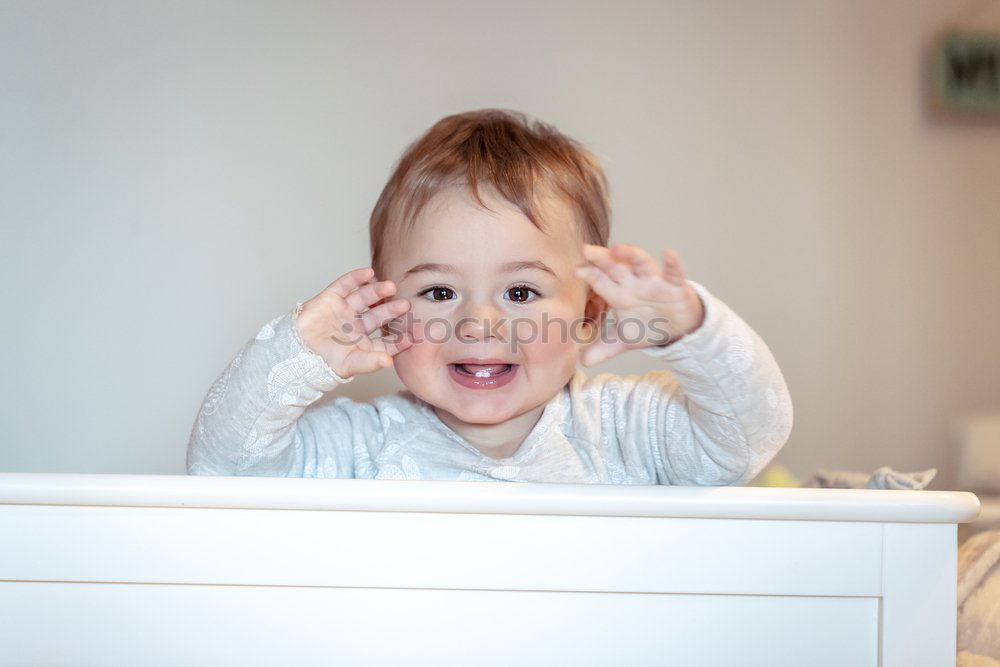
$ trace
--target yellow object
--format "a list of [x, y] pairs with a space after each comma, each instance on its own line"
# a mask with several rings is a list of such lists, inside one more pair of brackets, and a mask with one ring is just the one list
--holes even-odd
[[752, 486], [791, 488], [799, 487], [800, 483], [794, 476], [789, 469], [781, 465], [773, 465], [765, 468], [753, 481]]

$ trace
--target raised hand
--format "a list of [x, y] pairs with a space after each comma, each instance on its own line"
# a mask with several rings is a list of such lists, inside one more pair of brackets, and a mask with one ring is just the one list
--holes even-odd
[[411, 306], [407, 299], [395, 299], [370, 307], [381, 300], [395, 294], [397, 286], [390, 280], [373, 282], [374, 272], [369, 266], [346, 273], [304, 304], [297, 318], [297, 329], [300, 337], [309, 349], [323, 358], [332, 370], [345, 379], [357, 374], [373, 372], [392, 365], [394, 355], [412, 346], [412, 340], [403, 332], [394, 331], [392, 335], [373, 339], [368, 336], [389, 321], [406, 313]]
[[582, 253], [587, 262], [576, 268], [576, 275], [586, 281], [614, 312], [615, 328], [609, 335], [600, 336], [581, 351], [581, 362], [585, 367], [598, 364], [627, 350], [667, 344], [697, 329], [704, 319], [704, 307], [698, 295], [686, 280], [683, 268], [676, 252], [668, 248], [662, 251], [662, 268], [644, 249], [628, 244], [617, 244], [609, 248], [583, 243]]

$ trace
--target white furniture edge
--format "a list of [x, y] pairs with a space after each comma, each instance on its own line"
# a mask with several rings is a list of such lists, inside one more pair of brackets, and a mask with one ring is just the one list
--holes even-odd
[[377, 480], [161, 475], [42, 473], [0, 473], [0, 504], [22, 504], [328, 510], [658, 517], [936, 523], [962, 523], [974, 521], [981, 511], [980, 501], [974, 493], [955, 491], [740, 487], [694, 487], [490, 482]]
[[954, 665], [956, 646], [956, 524], [975, 520], [981, 501], [969, 492], [745, 487], [702, 487], [49, 473], [0, 473], [0, 647], [0, 667], [88, 662], [112, 666], [144, 665], [327, 665], [396, 665], [403, 646], [409, 665], [449, 664], [521, 665], [661, 664], [667, 652], [680, 664], [710, 664], [897, 667]]

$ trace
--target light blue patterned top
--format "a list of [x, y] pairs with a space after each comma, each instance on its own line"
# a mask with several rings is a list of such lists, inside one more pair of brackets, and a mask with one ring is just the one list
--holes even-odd
[[264, 326], [239, 352], [210, 389], [195, 421], [187, 452], [188, 474], [294, 477], [685, 485], [740, 485], [754, 479], [786, 442], [792, 426], [792, 405], [784, 379], [767, 345], [741, 318], [699, 284], [690, 281], [705, 305], [705, 320], [698, 330], [664, 347], [642, 349], [658, 367], [641, 375], [621, 376], [603, 372], [589, 378], [579, 367], [569, 383], [547, 403], [539, 420], [513, 456], [495, 460], [476, 449], [437, 417], [431, 406], [406, 390], [362, 403], [343, 396], [318, 402], [345, 382], [321, 358], [304, 347], [293, 326], [302, 303]]

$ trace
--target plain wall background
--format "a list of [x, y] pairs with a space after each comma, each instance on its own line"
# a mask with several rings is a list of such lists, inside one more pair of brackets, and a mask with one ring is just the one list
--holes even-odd
[[[630, 2], [54, 2], [0, 1], [0, 272], [4, 322], [0, 330], [0, 471], [184, 474], [185, 446], [198, 408], [213, 380], [260, 327], [348, 270], [368, 263], [367, 218], [402, 149], [443, 115], [485, 106], [524, 110], [587, 144], [601, 159], [612, 185], [613, 240], [678, 249], [690, 273], [744, 317], [768, 341], [788, 380], [796, 410], [793, 437], [777, 459], [803, 478], [819, 468], [941, 470], [931, 488], [951, 488], [955, 469], [950, 420], [961, 412], [1000, 406], [1000, 260], [1000, 122], [938, 121], [927, 112], [923, 66], [933, 36], [956, 20], [1000, 30], [1000, 10], [969, 12], [965, 0]], [[341, 389], [359, 401], [403, 387], [389, 369]], [[632, 352], [589, 371], [643, 372], [650, 360]]]

